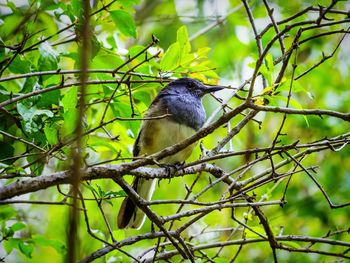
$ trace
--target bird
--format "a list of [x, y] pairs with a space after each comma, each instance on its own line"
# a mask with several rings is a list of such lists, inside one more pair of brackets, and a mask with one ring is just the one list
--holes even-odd
[[[140, 130], [133, 147], [133, 157], [139, 157], [146, 156], [160, 151], [168, 147], [176, 144], [186, 139], [196, 133], [204, 124], [206, 117], [202, 102], [204, 95], [223, 89], [223, 86], [211, 86], [205, 85], [198, 80], [190, 78], [180, 78], [170, 82], [165, 88], [161, 90], [152, 102], [145, 114], [146, 118], [142, 121]], [[133, 202], [129, 197], [125, 197], [119, 210], [117, 223], [119, 229], [130, 228], [140, 229], [145, 221], [146, 215]], [[143, 198], [147, 201], [151, 200], [155, 187], [156, 179], [148, 179], [135, 177], [132, 184], [133, 189]], [[168, 165], [182, 164], [191, 154], [195, 146], [195, 142], [182, 150], [161, 160], [161, 164]], [[158, 117], [165, 116], [162, 118], [152, 119], [152, 117]]]

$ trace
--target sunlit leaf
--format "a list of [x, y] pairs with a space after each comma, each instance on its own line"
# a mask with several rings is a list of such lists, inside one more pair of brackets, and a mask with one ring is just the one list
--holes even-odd
[[41, 246], [48, 246], [54, 248], [57, 252], [61, 254], [65, 254], [65, 253], [67, 249], [65, 245], [61, 242], [57, 240], [49, 239], [45, 238], [44, 236], [38, 235], [34, 235], [32, 238], [35, 243]]
[[[264, 236], [265, 235], [264, 228], [261, 226], [250, 226], [250, 229], [246, 229], [245, 234], [246, 232], [246, 237], [249, 238], [255, 238], [259, 237], [258, 233], [259, 234]], [[254, 231], [251, 231], [252, 230]]]
[[49, 110], [45, 109], [39, 109], [35, 106], [31, 106], [25, 103], [17, 103], [17, 108], [18, 112], [22, 117], [24, 122], [24, 126], [27, 132], [32, 133], [36, 132], [43, 127], [44, 123], [45, 120], [54, 116], [53, 112]]
[[12, 224], [10, 228], [15, 232], [20, 230], [26, 227], [27, 226], [23, 223], [21, 222], [17, 222], [13, 224], [13, 226]]
[[7, 254], [10, 254], [11, 253], [13, 249], [18, 249], [20, 241], [20, 239], [16, 238], [10, 238], [8, 239], [3, 241], [3, 246]]
[[11, 72], [20, 74], [27, 73], [30, 71], [31, 65], [30, 61], [29, 61], [22, 56], [21, 55], [17, 55], [11, 63], [9, 67], [9, 69]]
[[25, 92], [30, 92], [34, 90], [34, 87], [38, 85], [39, 77], [35, 77], [37, 76], [34, 77], [26, 78], [25, 82], [21, 91], [22, 92], [27, 93]]
[[[4, 43], [1, 39], [0, 37], [0, 61], [2, 61], [4, 59], [5, 55], [5, 50]], [[1, 70], [1, 65], [0, 68]]]
[[169, 71], [174, 69], [177, 67], [178, 67], [180, 60], [180, 54], [181, 56], [180, 50], [180, 46], [178, 42], [174, 43], [168, 48], [163, 57], [160, 64], [162, 71]]
[[52, 105], [59, 105], [60, 97], [60, 90], [54, 90], [52, 91], [43, 93], [43, 95], [42, 93], [39, 102], [38, 100], [37, 106], [42, 108], [49, 107]]
[[206, 58], [208, 54], [211, 49], [212, 48], [206, 47], [202, 47], [198, 49], [195, 53], [198, 59], [199, 58]]
[[268, 53], [265, 58], [267, 67], [271, 73], [272, 72], [274, 71], [274, 65], [273, 58], [271, 53]]
[[184, 63], [184, 58], [191, 50], [191, 46], [188, 38], [188, 34], [186, 26], [181, 26], [177, 31], [177, 41], [179, 45], [180, 53], [180, 63]]
[[67, 111], [71, 109], [75, 109], [77, 104], [77, 88], [73, 87], [67, 92], [65, 94], [62, 99], [62, 103], [64, 111]]
[[6, 205], [5, 205], [1, 207], [0, 212], [0, 220], [4, 221], [9, 219], [13, 217], [16, 213], [16, 211], [13, 207]]
[[[37, 66], [39, 71], [44, 71], [55, 70], [58, 68], [58, 64], [59, 58], [58, 54], [46, 41], [39, 46], [39, 51], [41, 55], [38, 61], [38, 65]], [[46, 79], [50, 77], [51, 76], [42, 76], [42, 78]]]
[[48, 142], [51, 145], [56, 145], [54, 144], [58, 143], [58, 134], [57, 127], [54, 126], [47, 123], [44, 128], [44, 132]]
[[260, 71], [263, 76], [267, 79], [269, 85], [272, 85], [272, 71], [271, 73], [270, 69], [268, 69], [266, 65], [262, 64], [260, 68]]
[[136, 38], [137, 34], [136, 30], [136, 26], [135, 22], [133, 18], [128, 12], [121, 10], [113, 10], [115, 11], [110, 11], [110, 13], [112, 20], [113, 20], [117, 27], [124, 35], [129, 36]]
[[19, 250], [27, 257], [30, 258], [32, 258], [32, 254], [34, 250], [34, 244], [22, 241], [20, 241], [18, 245]]

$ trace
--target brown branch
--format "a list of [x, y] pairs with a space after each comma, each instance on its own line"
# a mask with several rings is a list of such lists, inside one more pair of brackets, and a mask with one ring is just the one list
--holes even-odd
[[72, 207], [69, 212], [69, 218], [68, 216], [69, 224], [67, 234], [68, 247], [67, 260], [70, 263], [75, 263], [77, 259], [77, 249], [79, 241], [79, 230], [78, 196], [80, 191], [80, 183], [83, 173], [81, 166], [83, 154], [82, 140], [83, 134], [83, 124], [85, 113], [85, 95], [87, 86], [88, 72], [87, 72], [89, 63], [91, 46], [90, 41], [91, 32], [90, 25], [90, 3], [88, 0], [84, 0], [82, 4], [83, 8], [82, 17], [78, 18], [82, 20], [82, 27], [80, 33], [82, 37], [81, 55], [81, 67], [82, 73], [80, 77], [81, 84], [79, 90], [80, 94], [78, 106], [78, 116], [75, 129], [76, 137], [75, 143], [72, 149], [72, 161], [70, 171], [71, 169], [71, 188], [73, 197], [72, 202]]
[[192, 259], [193, 262], [193, 258], [192, 254], [185, 248], [185, 252], [183, 249], [182, 250], [171, 234], [165, 229], [164, 224], [165, 223], [164, 219], [159, 217], [149, 208], [145, 202], [145, 200], [139, 196], [133, 188], [129, 185], [121, 178], [116, 177], [112, 179], [126, 192], [128, 196], [134, 203], [140, 209], [144, 212], [153, 223], [157, 225], [157, 226], [164, 234], [170, 241], [180, 254], [186, 259]]
[[[43, 89], [39, 90], [36, 90], [7, 100], [0, 103], [0, 108], [1, 108], [19, 101], [28, 98], [41, 94], [60, 89], [62, 89], [74, 86], [81, 86], [83, 82], [71, 82], [73, 83], [69, 83], [61, 84]], [[108, 84], [112, 84], [125, 83], [125, 81], [122, 81], [117, 79], [115, 80], [96, 80], [86, 81], [86, 85], [93, 85]], [[163, 80], [130, 80], [130, 83], [158, 83], [163, 82]]]
[[[263, 49], [261, 35], [259, 35], [256, 27], [255, 22], [252, 11], [251, 10], [248, 4], [247, 0], [242, 0], [244, 6], [246, 10], [250, 24], [252, 28], [254, 34], [257, 47], [258, 51], [258, 55], [261, 60], [262, 58], [261, 63], [263, 63], [264, 56], [262, 56]], [[262, 77], [262, 82], [263, 88], [266, 88], [267, 86], [267, 82], [265, 77], [263, 75]], [[248, 99], [249, 101], [252, 94], [249, 91]], [[256, 68], [260, 68], [261, 64], [260, 66], [257, 62], [256, 67]], [[255, 81], [254, 78], [253, 76], [253, 81]]]
[[335, 111], [330, 110], [312, 109], [302, 109], [286, 108], [282, 107], [262, 106], [251, 103], [248, 103], [248, 107], [259, 111], [273, 112], [278, 113], [282, 113], [298, 115], [309, 115], [320, 116], [320, 117], [324, 115], [338, 118], [348, 122], [350, 122], [350, 114], [348, 113], [343, 113]]
[[225, 138], [220, 141], [211, 151], [206, 154], [206, 156], [210, 157], [214, 156], [219, 153], [220, 150], [235, 136], [244, 128], [247, 123], [255, 117], [258, 112], [258, 111], [253, 110], [249, 112], [244, 119], [235, 126], [225, 137]]
[[[43, 76], [60, 75], [81, 74], [82, 74], [82, 70], [80, 69], [76, 69], [74, 70], [59, 70], [43, 71], [26, 73], [18, 75], [8, 76], [1, 78], [0, 77], [0, 82], [3, 82], [17, 79], [28, 78], [38, 76]], [[166, 77], [162, 78], [161, 77], [147, 74], [135, 72], [131, 72], [117, 71], [110, 69], [88, 69], [87, 72], [90, 73], [102, 73], [111, 74], [111, 77], [113, 74], [124, 75], [128, 75], [158, 79], [161, 79], [165, 81], [168, 79]]]
[[42, 152], [44, 152], [46, 151], [42, 148], [31, 142], [29, 142], [25, 140], [20, 137], [18, 137], [8, 133], [1, 130], [0, 129], [0, 134], [1, 134], [7, 137], [17, 141], [21, 142], [25, 144]]
[[[276, 33], [279, 34], [279, 29], [277, 24], [275, 20], [273, 15], [274, 9], [270, 7], [267, 1], [268, 0], [263, 0], [265, 7], [270, 18], [272, 24]], [[284, 54], [285, 52], [285, 48], [282, 36], [281, 37], [280, 35], [279, 40], [281, 51], [281, 53]]]
[[[292, 65], [292, 71], [291, 75], [292, 75], [288, 93], [287, 97], [286, 108], [288, 108], [290, 102], [294, 80], [295, 71], [297, 67], [297, 57], [298, 53], [299, 39], [301, 35], [302, 30], [299, 30], [297, 35], [294, 40], [292, 46], [295, 47], [295, 52], [294, 61]], [[270, 156], [271, 151], [272, 151], [275, 146], [280, 135], [284, 125], [287, 118], [286, 112], [283, 116], [283, 118], [279, 128], [273, 140], [271, 145], [271, 149], [268, 151], [269, 155]], [[275, 83], [275, 84], [279, 84], [283, 77], [288, 63], [292, 54], [292, 52], [291, 51], [283, 61], [283, 65]], [[275, 174], [274, 165], [272, 157], [270, 157], [269, 157], [271, 163], [272, 171], [273, 175]]]
[[[215, 175], [218, 173], [222, 175], [223, 171], [219, 168], [209, 164], [195, 166], [190, 168], [185, 168], [169, 174], [169, 170], [165, 168], [154, 168], [142, 167], [125, 171], [125, 165], [129, 166], [130, 163], [124, 163], [124, 164], [96, 167], [92, 167], [85, 170], [81, 179], [82, 181], [91, 180], [96, 180], [105, 178], [115, 178], [123, 176], [126, 174], [137, 176], [150, 179], [159, 178], [168, 178], [182, 176], [185, 174], [192, 174], [201, 171], [206, 171]], [[71, 171], [65, 171], [56, 173], [48, 175], [43, 175], [39, 177], [34, 177], [30, 179], [20, 180], [0, 188], [0, 200], [3, 200], [28, 193], [48, 188], [56, 185], [67, 184], [71, 183], [72, 178]], [[136, 163], [143, 160], [139, 160]]]
[[[276, 241], [288, 241], [317, 243], [348, 247], [350, 247], [350, 243], [326, 238], [322, 238], [302, 236], [290, 235], [284, 236], [276, 236]], [[211, 243], [193, 247], [193, 251], [208, 249], [213, 248], [230, 246], [239, 245], [243, 244], [244, 245], [252, 244], [262, 242], [266, 242], [266, 239], [260, 238], [256, 238], [254, 239], [247, 239], [233, 240], [222, 242], [213, 242]], [[150, 232], [152, 233], [143, 234], [135, 236], [130, 237], [122, 241], [114, 244], [120, 247], [133, 244], [141, 240], [158, 238], [164, 236], [164, 233], [160, 232]], [[86, 263], [101, 257], [105, 255], [114, 250], [114, 247], [109, 246], [99, 249], [79, 262], [82, 263]], [[163, 252], [156, 259], [166, 259], [171, 257], [177, 254], [177, 251], [171, 251], [167, 252]], [[329, 254], [328, 255], [334, 255], [344, 258], [345, 255], [337, 253]], [[320, 251], [314, 250], [309, 250], [310, 253], [317, 253]], [[281, 247], [279, 249], [288, 250], [286, 247]], [[171, 231], [170, 234], [174, 234], [174, 231]], [[307, 251], [303, 251], [301, 252], [307, 253]]]
[[[258, 238], [248, 239], [233, 240], [222, 242], [216, 242], [195, 246], [192, 248], [194, 251], [222, 247], [232, 246], [244, 244], [245, 245], [263, 242], [268, 242], [264, 239]], [[276, 236], [276, 241], [307, 242], [315, 242], [325, 244], [329, 244], [342, 246], [349, 247], [350, 243], [327, 239], [321, 239], [309, 237], [297, 236]], [[284, 245], [279, 245], [278, 248], [284, 250], [292, 252], [312, 253], [317, 254], [326, 255], [348, 259], [350, 259], [350, 257], [342, 253], [337, 253], [318, 250], [306, 249], [301, 248], [299, 249]], [[177, 251], [165, 251], [167, 252], [160, 253], [156, 259], [159, 260], [163, 260], [168, 259], [178, 254]], [[149, 262], [148, 260], [144, 262]]]
[[[183, 166], [185, 167], [173, 174], [169, 174], [168, 170], [164, 168], [151, 168], [141, 167], [136, 169], [130, 167], [138, 167], [144, 163], [148, 164], [153, 162], [149, 158], [139, 159], [130, 163], [123, 163], [118, 165], [114, 165], [88, 168], [82, 180], [93, 180], [105, 178], [111, 178], [127, 174], [144, 177], [145, 178], [167, 178], [177, 176], [181, 176], [185, 174], [192, 174], [201, 171], [206, 171], [219, 178], [225, 173], [219, 168], [205, 163], [210, 160], [238, 155], [247, 154], [243, 151], [241, 152], [227, 153], [204, 160], [203, 164], [196, 162], [192, 163], [190, 167]], [[4, 200], [13, 197], [47, 188], [56, 185], [70, 183], [69, 172], [65, 171], [48, 175], [44, 175], [27, 180], [18, 181], [3, 187], [0, 190], [0, 200]], [[306, 148], [306, 150], [299, 153], [293, 157], [297, 158], [302, 155], [333, 148], [338, 146], [342, 147], [349, 144], [348, 133], [331, 139], [327, 139], [317, 142], [309, 144], [293, 144], [279, 147], [275, 147], [276, 154], [280, 153], [277, 151], [284, 151], [292, 149], [299, 149]], [[268, 173], [268, 171], [264, 172], [251, 177], [245, 181], [241, 182], [243, 186], [248, 184]], [[248, 153], [256, 153], [269, 151], [270, 147], [248, 150]], [[276, 169], [290, 162], [292, 160], [285, 160], [275, 166]], [[230, 185], [234, 182], [232, 178], [228, 177], [229, 181], [225, 182]], [[236, 168], [237, 172], [243, 168]]]
[[[331, 53], [332, 54], [326, 55], [323, 52], [322, 55], [322, 59], [310, 68], [294, 78], [294, 80], [298, 80], [300, 78], [304, 76], [319, 66], [327, 60], [333, 57], [343, 41], [348, 32], [349, 29], [345, 31], [344, 30], [336, 31], [332, 31], [333, 35], [335, 33], [344, 33], [342, 37], [339, 41], [336, 46]], [[316, 37], [320, 37], [325, 35], [329, 35], [326, 33], [322, 33], [324, 34], [319, 34], [315, 36], [309, 38], [302, 41], [300, 42], [303, 43], [304, 43]]]
[[[101, 119], [101, 124], [103, 122], [108, 108], [117, 91], [121, 84], [123, 82], [128, 85], [132, 82], [130, 79], [125, 81], [124, 80], [127, 76], [127, 74], [143, 64], [159, 56], [160, 52], [160, 51], [156, 53], [156, 54], [149, 57], [146, 56], [146, 58], [128, 70], [125, 75], [124, 74], [119, 82], [118, 81], [116, 87], [109, 98], [103, 112]], [[144, 49], [140, 52], [131, 58], [129, 59], [116, 69], [115, 71], [118, 71], [121, 67], [126, 65], [131, 62], [139, 56], [145, 52], [158, 41], [154, 37], [152, 41], [145, 49]]]
[[198, 214], [210, 212], [217, 210], [221, 210], [226, 208], [239, 207], [247, 207], [266, 206], [277, 205], [281, 205], [286, 204], [279, 200], [275, 200], [277, 201], [259, 202], [250, 202], [238, 203], [238, 202], [226, 204], [218, 204], [207, 206], [206, 207], [193, 209], [178, 213], [168, 216], [164, 216], [163, 218], [164, 222], [175, 220], [178, 220], [184, 217], [189, 217]]

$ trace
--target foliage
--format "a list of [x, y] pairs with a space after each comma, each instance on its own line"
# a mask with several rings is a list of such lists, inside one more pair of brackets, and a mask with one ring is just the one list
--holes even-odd
[[[185, 251], [190, 248], [195, 257], [187, 259], [220, 262], [245, 262], [248, 254], [251, 261], [318, 262], [334, 257], [349, 258], [348, 209], [350, 183], [349, 150], [349, 114], [350, 96], [347, 88], [350, 74], [349, 46], [349, 3], [344, 1], [208, 1], [111, 0], [91, 1], [90, 33], [84, 32], [84, 10], [82, 1], [31, 0], [27, 2], [10, 0], [0, 4], [0, 260], [11, 262], [27, 262], [66, 261], [68, 248], [69, 213], [73, 204], [73, 194], [69, 184], [77, 140], [81, 140], [81, 164], [85, 169], [78, 198], [80, 223], [77, 231], [79, 238], [77, 257], [84, 262], [126, 262], [141, 255], [145, 258], [156, 249], [157, 260], [180, 261], [182, 255], [165, 237], [166, 233], [148, 220], [142, 230], [118, 230], [116, 224], [116, 215], [125, 192], [111, 180], [114, 168], [117, 176], [134, 174], [148, 176], [144, 166], [154, 163], [149, 159], [132, 161], [132, 147], [140, 127], [141, 119], [157, 92], [173, 79], [185, 76], [198, 79], [209, 85], [220, 84], [226, 86], [226, 90], [219, 93], [218, 98], [208, 96], [204, 100], [208, 118], [207, 126], [194, 137], [194, 141], [201, 141], [188, 160], [185, 168], [169, 175], [161, 168], [152, 168], [160, 178], [173, 177], [171, 181], [160, 179], [151, 208], [169, 231]], [[84, 49], [88, 51], [88, 69], [84, 68], [82, 56]], [[94, 171], [96, 167], [110, 170], [97, 176]], [[85, 91], [81, 88], [84, 84], [84, 70], [88, 73]], [[31, 182], [38, 182], [37, 188], [27, 188]], [[84, 117], [80, 118], [80, 107], [84, 108]], [[78, 122], [84, 129], [80, 135]], [[130, 183], [132, 176], [123, 176]]]

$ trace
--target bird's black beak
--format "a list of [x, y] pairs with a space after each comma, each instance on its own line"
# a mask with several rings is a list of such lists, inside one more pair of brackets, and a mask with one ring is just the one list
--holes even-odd
[[224, 87], [220, 86], [206, 86], [206, 93], [209, 93], [218, 91], [224, 89]]

